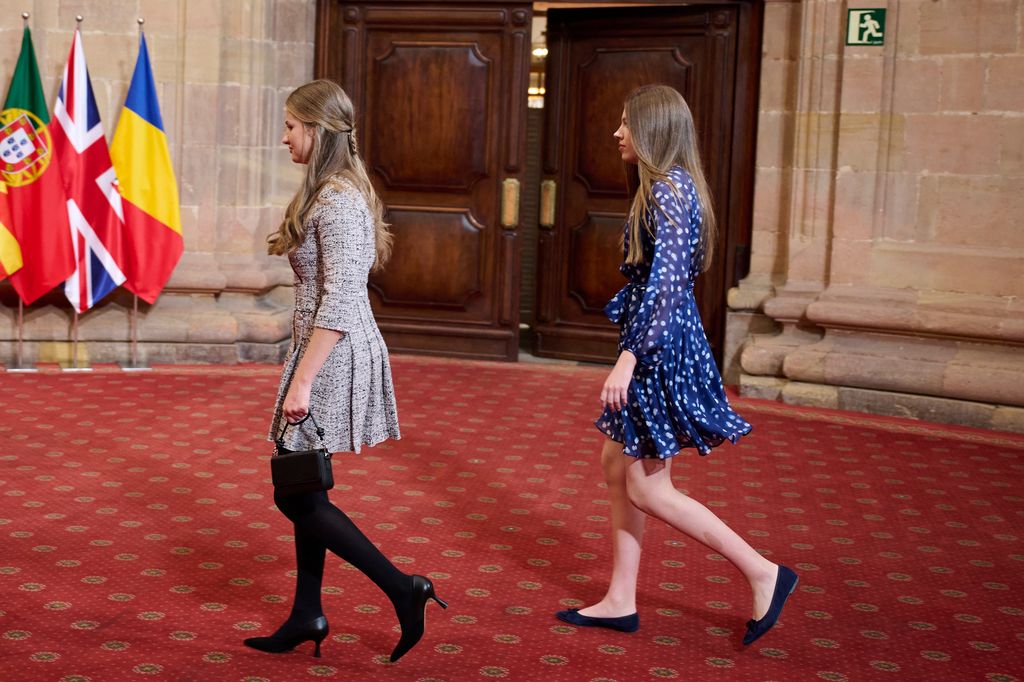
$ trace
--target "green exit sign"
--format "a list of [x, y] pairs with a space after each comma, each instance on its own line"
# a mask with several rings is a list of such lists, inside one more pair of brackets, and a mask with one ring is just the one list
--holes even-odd
[[884, 43], [885, 20], [886, 10], [881, 8], [848, 9], [846, 45], [859, 46], [867, 46], [880, 45]]

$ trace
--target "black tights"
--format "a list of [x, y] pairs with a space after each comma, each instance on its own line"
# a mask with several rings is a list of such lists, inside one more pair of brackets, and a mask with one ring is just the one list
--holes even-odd
[[297, 572], [295, 599], [288, 622], [307, 622], [322, 615], [321, 592], [326, 550], [330, 550], [370, 578], [388, 597], [397, 609], [408, 599], [411, 588], [410, 577], [397, 569], [360, 530], [345, 513], [330, 503], [326, 491], [288, 496], [275, 495], [275, 502], [281, 511], [294, 525]]

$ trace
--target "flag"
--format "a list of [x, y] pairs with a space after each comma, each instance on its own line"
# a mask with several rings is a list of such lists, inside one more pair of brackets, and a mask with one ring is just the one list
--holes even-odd
[[0, 118], [0, 179], [7, 187], [7, 204], [10, 222], [7, 226], [20, 247], [23, 263], [22, 267], [9, 276], [10, 282], [25, 304], [30, 304], [54, 287], [67, 279], [74, 270], [73, 249], [70, 236], [65, 195], [58, 164], [55, 160], [49, 120], [30, 32], [27, 26], [23, 32], [22, 46]]
[[67, 209], [76, 268], [64, 285], [65, 294], [77, 312], [84, 312], [123, 283], [126, 278], [120, 269], [123, 211], [115, 174], [88, 72], [80, 32], [76, 29], [54, 110], [54, 122], [51, 126], [55, 153], [59, 162], [67, 201]]
[[21, 268], [23, 263], [20, 246], [9, 228], [11, 224], [6, 185], [0, 180], [0, 281]]
[[110, 150], [119, 181], [124, 210], [125, 230], [123, 236], [123, 269], [126, 277], [125, 286], [147, 302], [154, 303], [178, 261], [183, 250], [183, 242], [178, 195], [144, 35], [140, 35], [139, 54], [124, 106], [115, 131]]

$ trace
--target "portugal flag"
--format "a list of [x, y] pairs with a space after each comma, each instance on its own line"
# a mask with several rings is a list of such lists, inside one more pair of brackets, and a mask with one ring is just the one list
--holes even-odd
[[69, 277], [74, 270], [74, 258], [65, 196], [59, 166], [55, 161], [48, 115], [29, 29], [25, 27], [21, 50], [0, 119], [0, 180], [6, 185], [11, 234], [19, 246], [23, 263], [22, 267], [9, 276], [11, 283], [25, 304], [30, 304]]
[[11, 224], [6, 185], [0, 180], [0, 280], [4, 279], [22, 267], [22, 258], [20, 246], [10, 230]]
[[113, 137], [110, 152], [119, 182], [124, 213], [123, 256], [122, 268], [126, 278], [124, 286], [149, 303], [155, 302], [183, 252], [183, 242], [178, 195], [144, 35], [140, 35], [139, 54], [124, 106]]

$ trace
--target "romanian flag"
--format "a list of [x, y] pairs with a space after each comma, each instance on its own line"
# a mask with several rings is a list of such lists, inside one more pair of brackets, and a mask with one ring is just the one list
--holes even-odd
[[0, 180], [0, 280], [19, 270], [23, 264], [20, 246], [10, 230], [10, 210], [8, 205], [7, 190], [6, 185]]
[[126, 101], [115, 131], [110, 150], [123, 202], [125, 228], [122, 245], [122, 269], [126, 278], [124, 286], [149, 303], [155, 302], [183, 252], [183, 242], [178, 194], [144, 35], [140, 35], [139, 53]]

